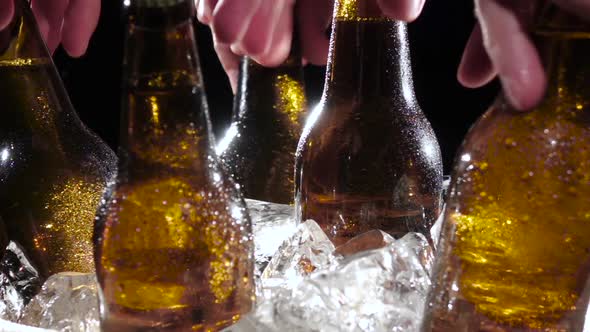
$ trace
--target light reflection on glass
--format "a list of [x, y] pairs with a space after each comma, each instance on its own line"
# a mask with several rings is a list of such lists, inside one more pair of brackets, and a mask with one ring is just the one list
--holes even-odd
[[8, 159], [10, 157], [10, 153], [8, 149], [9, 148], [4, 148], [0, 154], [0, 161], [3, 163], [5, 163]]
[[228, 148], [230, 144], [233, 140], [238, 134], [238, 130], [237, 125], [236, 123], [232, 123], [224, 136], [219, 142], [217, 146], [215, 148], [215, 152], [218, 156], [222, 154]]
[[590, 332], [590, 305], [589, 305], [586, 312], [584, 325], [583, 330], [583, 332]]
[[431, 141], [424, 141], [423, 144], [422, 149], [425, 154], [429, 157], [431, 158], [436, 156], [436, 148]]
[[307, 135], [318, 119], [322, 111], [323, 107], [323, 101], [319, 103], [312, 109], [312, 111], [308, 117], [304, 127], [302, 136]]

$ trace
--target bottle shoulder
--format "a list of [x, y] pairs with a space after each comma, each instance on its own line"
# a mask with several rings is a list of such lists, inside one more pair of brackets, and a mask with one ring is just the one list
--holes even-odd
[[7, 183], [11, 182], [10, 178], [18, 179], [23, 177], [35, 179], [39, 182], [58, 182], [68, 178], [75, 178], [86, 179], [91, 182], [98, 181], [104, 183], [113, 176], [117, 168], [117, 158], [114, 152], [101, 140], [93, 134], [87, 133], [82, 136], [70, 136], [64, 135], [67, 139], [61, 139], [57, 142], [50, 140], [38, 135], [5, 135], [0, 148], [0, 178]]
[[[486, 204], [491, 204], [501, 197], [506, 202], [513, 202], [515, 206], [528, 206], [544, 200], [547, 206], [558, 201], [557, 197], [569, 192], [575, 194], [579, 189], [590, 186], [590, 128], [584, 119], [588, 117], [582, 113], [563, 112], [557, 108], [545, 109], [552, 104], [546, 104], [541, 107], [526, 113], [514, 111], [496, 102], [476, 123], [468, 133], [456, 157], [450, 201], [470, 205], [485, 198]], [[576, 202], [578, 195], [573, 195], [570, 202]]]
[[350, 96], [345, 96], [341, 97], [332, 95], [328, 93], [315, 111], [319, 114], [318, 118], [327, 118], [328, 122], [324, 125], [332, 125], [340, 123], [336, 119], [340, 119], [363, 120], [356, 122], [360, 125], [366, 124], [368, 125], [377, 122], [385, 122], [385, 125], [392, 126], [403, 126], [410, 122], [418, 123], [429, 122], [416, 100], [406, 100], [402, 98], [397, 98], [379, 97], [360, 99]]
[[[304, 133], [300, 141], [296, 155], [298, 168], [307, 170], [308, 174], [329, 169], [332, 174], [350, 174], [354, 173], [370, 175], [372, 181], [383, 181], [407, 176], [420, 181], [436, 183], [441, 182], [443, 170], [440, 147], [432, 129], [426, 121], [421, 125], [414, 122], [409, 122], [403, 126], [390, 125], [380, 121], [359, 124], [360, 120], [350, 119], [351, 125], [320, 126]], [[380, 180], [376, 179], [375, 174], [379, 174]]]
[[585, 150], [584, 146], [590, 143], [590, 113], [586, 113], [583, 109], [571, 109], [557, 103], [546, 102], [531, 111], [525, 112], [516, 111], [502, 101], [498, 101], [485, 112], [476, 122], [469, 131], [460, 150], [462, 153], [479, 154], [491, 149], [495, 150], [501, 147], [519, 153], [535, 152], [542, 153], [560, 150], [565, 151], [575, 146]]
[[322, 108], [314, 111], [315, 115], [310, 117], [299, 144], [302, 148], [313, 141], [325, 144], [337, 144], [348, 141], [362, 141], [367, 147], [371, 142], [370, 150], [382, 150], [386, 149], [409, 150], [424, 145], [431, 145], [438, 151], [439, 147], [433, 128], [424, 114], [418, 107], [405, 107], [401, 110], [399, 106], [390, 107], [379, 104], [343, 105], [326, 105]]

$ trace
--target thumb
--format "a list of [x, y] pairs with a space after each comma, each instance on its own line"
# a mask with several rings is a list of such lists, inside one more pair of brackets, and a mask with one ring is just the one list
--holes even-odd
[[239, 73], [239, 69], [240, 57], [234, 54], [231, 50], [230, 45], [221, 43], [214, 37], [214, 48], [217, 54], [223, 68], [229, 80], [232, 90], [235, 94], [237, 88], [237, 84]]
[[403, 1], [395, 0], [396, 1], [388, 0], [377, 0], [378, 4], [385, 14], [392, 18], [410, 22], [415, 20], [420, 14], [425, 4], [425, 0], [401, 0]]
[[523, 20], [519, 14], [524, 13], [524, 9], [516, 5], [528, 2], [513, 2], [509, 0], [476, 0], [476, 13], [482, 32], [483, 43], [493, 67], [498, 73], [505, 94], [513, 106], [520, 110], [526, 110], [535, 106], [543, 97], [546, 85], [546, 77], [538, 54], [523, 25]]

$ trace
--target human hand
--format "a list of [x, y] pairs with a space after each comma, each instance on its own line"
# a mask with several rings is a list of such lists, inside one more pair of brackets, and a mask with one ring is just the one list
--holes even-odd
[[[101, 4], [101, 0], [31, 0], [31, 6], [36, 18], [41, 34], [45, 41], [50, 52], [53, 53], [60, 43], [69, 55], [76, 57], [83, 55], [86, 51], [91, 36], [97, 25], [99, 17]], [[11, 21], [14, 14], [15, 4], [15, 0], [0, 0], [0, 29], [5, 28]]]
[[[239, 56], [248, 55], [261, 64], [267, 66], [276, 66], [282, 63], [288, 56], [291, 44], [294, 15], [298, 20], [300, 38], [303, 42], [301, 46], [304, 61], [315, 64], [325, 64], [327, 59], [329, 39], [326, 33], [331, 20], [333, 4], [333, 0], [195, 0], [197, 7], [197, 16], [200, 22], [209, 25], [212, 29], [216, 52], [229, 78], [235, 92], [239, 69]], [[425, 0], [376, 0], [385, 14], [393, 18], [406, 21], [413, 21], [422, 10]], [[294, 13], [295, 1], [299, 1], [297, 8], [298, 13]]]
[[[537, 1], [529, 0], [475, 0], [476, 12], [478, 23], [474, 29], [465, 49], [458, 72], [458, 80], [467, 87], [478, 87], [487, 83], [497, 75], [500, 79], [505, 94], [513, 106], [520, 110], [530, 109], [540, 102], [545, 92], [547, 79], [536, 49], [529, 36], [526, 25], [532, 18]], [[590, 0], [552, 0], [564, 9], [585, 17], [590, 18]]]

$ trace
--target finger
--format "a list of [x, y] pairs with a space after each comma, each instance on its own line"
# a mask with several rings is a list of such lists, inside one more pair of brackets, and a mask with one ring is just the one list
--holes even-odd
[[386, 15], [390, 17], [399, 20], [408, 21], [413, 21], [418, 17], [421, 12], [425, 2], [425, 0], [377, 0], [378, 3], [381, 9]]
[[561, 7], [574, 14], [586, 18], [590, 18], [590, 1], [586, 0], [552, 0]]
[[228, 77], [233, 92], [235, 93], [236, 89], [239, 72], [239, 66], [240, 58], [231, 51], [229, 45], [220, 43], [214, 36], [214, 47], [222, 66]]
[[298, 7], [298, 26], [300, 34], [301, 48], [303, 56], [309, 62], [316, 65], [325, 65], [328, 57], [329, 35], [325, 32], [329, 30], [333, 8], [333, 2], [328, 0], [300, 0]]
[[14, 0], [0, 0], [0, 29], [4, 29], [11, 21], [14, 14]]
[[95, 30], [99, 20], [101, 5], [101, 0], [70, 0], [70, 5], [65, 14], [64, 21], [64, 31], [62, 37], [62, 44], [66, 51], [72, 56], [77, 57], [82, 55], [86, 52], [91, 35]]
[[272, 1], [263, 1], [255, 15], [253, 17], [246, 33], [240, 43], [239, 49], [243, 50], [247, 54], [253, 57], [264, 55], [269, 50], [273, 37], [274, 32], [276, 29], [278, 24], [284, 24], [287, 22], [279, 22], [279, 19], [285, 6], [285, 2], [282, 0], [274, 0]]
[[201, 23], [206, 24], [210, 24], [211, 22], [213, 10], [217, 4], [218, 0], [197, 0], [198, 2], [197, 7], [196, 5], [197, 11], [197, 18]]
[[44, 38], [49, 51], [53, 53], [59, 44], [62, 31], [64, 14], [68, 6], [69, 0], [32, 0], [32, 8], [34, 13], [41, 33]]
[[274, 27], [272, 30], [272, 34], [269, 39], [270, 43], [261, 55], [252, 55], [253, 59], [263, 65], [270, 67], [278, 66], [285, 61], [289, 54], [292, 42], [293, 32], [293, 2], [291, 0], [283, 2], [282, 6], [278, 6], [278, 11], [275, 15], [274, 22]]
[[483, 44], [482, 34], [480, 25], [477, 23], [467, 43], [458, 71], [457, 77], [460, 83], [466, 87], [473, 88], [479, 87], [485, 85], [495, 77], [496, 72], [488, 55]]
[[481, 25], [484, 45], [495, 69], [498, 73], [506, 96], [516, 109], [524, 110], [534, 107], [541, 99], [544, 93], [546, 82], [545, 74], [536, 50], [518, 18], [519, 12], [507, 7], [504, 2], [502, 6], [497, 0], [476, 0], [476, 14]]
[[246, 32], [252, 18], [260, 6], [261, 0], [219, 0], [213, 12], [212, 23], [213, 32], [220, 43], [231, 45], [240, 41]]

